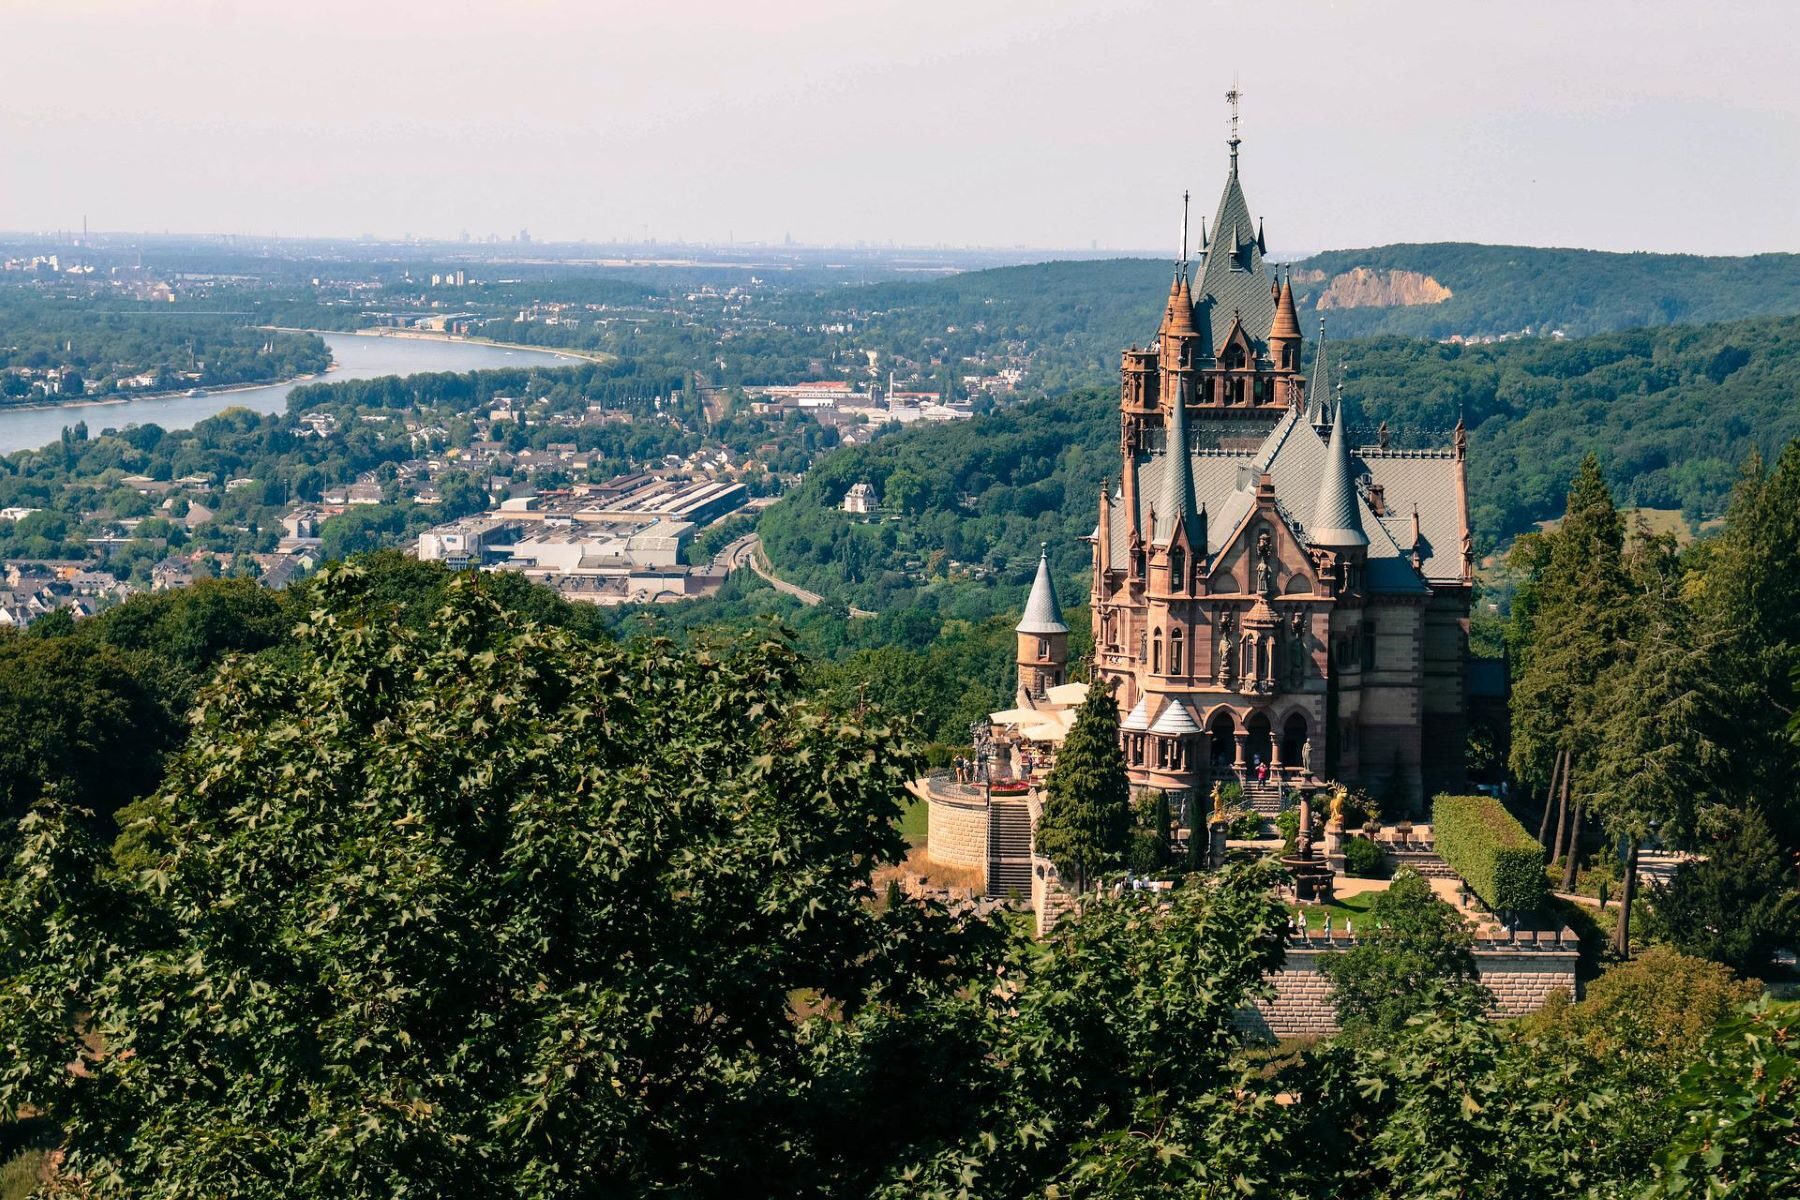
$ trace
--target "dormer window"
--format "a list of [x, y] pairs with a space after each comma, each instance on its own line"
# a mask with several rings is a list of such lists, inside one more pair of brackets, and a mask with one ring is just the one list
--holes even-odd
[[1173, 546], [1170, 551], [1169, 577], [1171, 590], [1177, 592], [1184, 591], [1186, 566], [1184, 550], [1179, 546]]

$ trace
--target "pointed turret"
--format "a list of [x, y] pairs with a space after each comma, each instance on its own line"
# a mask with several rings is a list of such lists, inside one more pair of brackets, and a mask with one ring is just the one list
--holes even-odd
[[1367, 547], [1368, 538], [1360, 523], [1359, 503], [1352, 472], [1344, 415], [1345, 406], [1340, 400], [1334, 415], [1325, 463], [1320, 480], [1320, 487], [1312, 521], [1306, 530], [1308, 543], [1315, 546], [1341, 550]]
[[1069, 632], [1060, 610], [1048, 561], [1047, 546], [1042, 549], [1036, 576], [1025, 607], [1022, 619], [1015, 631], [1022, 634], [1065, 634]]
[[1276, 292], [1276, 309], [1268, 340], [1270, 361], [1277, 371], [1297, 371], [1299, 366], [1301, 333], [1293, 298], [1290, 279], [1284, 277]]
[[1026, 604], [1022, 619], [1016, 628], [1016, 663], [1018, 675], [1018, 696], [1022, 706], [1031, 706], [1033, 701], [1045, 697], [1049, 689], [1061, 685], [1066, 679], [1068, 628], [1060, 612], [1045, 546], [1041, 553], [1037, 574]]
[[1186, 276], [1181, 274], [1173, 281], [1164, 316], [1161, 333], [1179, 336], [1189, 336], [1196, 333], [1192, 295]]
[[1326, 406], [1329, 387], [1325, 330], [1325, 318], [1322, 314], [1319, 319], [1319, 337], [1312, 377], [1307, 390], [1307, 420], [1320, 434], [1324, 434], [1329, 424]]
[[1166, 443], [1162, 490], [1155, 507], [1156, 527], [1154, 533], [1154, 545], [1165, 546], [1170, 543], [1178, 522], [1185, 524], [1187, 538], [1192, 545], [1199, 529], [1199, 521], [1192, 478], [1186, 406], [1178, 402], [1173, 405]]

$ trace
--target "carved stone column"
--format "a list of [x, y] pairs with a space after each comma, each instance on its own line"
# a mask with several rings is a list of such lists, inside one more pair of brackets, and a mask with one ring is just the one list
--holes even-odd
[[1248, 734], [1246, 730], [1239, 728], [1234, 732], [1235, 750], [1234, 769], [1240, 773], [1244, 771], [1247, 765], [1246, 752]]

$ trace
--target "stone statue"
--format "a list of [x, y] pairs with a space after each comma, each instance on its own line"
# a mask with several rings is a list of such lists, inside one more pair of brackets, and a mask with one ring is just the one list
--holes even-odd
[[1301, 750], [1301, 765], [1305, 774], [1310, 778], [1312, 771], [1313, 741], [1309, 738], [1303, 742]]
[[1227, 678], [1235, 676], [1235, 663], [1236, 637], [1230, 625], [1226, 624], [1221, 631], [1219, 656], [1220, 660], [1219, 673]]
[[1271, 539], [1265, 531], [1259, 537], [1257, 547], [1257, 591], [1263, 595], [1273, 594], [1273, 573], [1270, 561], [1271, 553]]

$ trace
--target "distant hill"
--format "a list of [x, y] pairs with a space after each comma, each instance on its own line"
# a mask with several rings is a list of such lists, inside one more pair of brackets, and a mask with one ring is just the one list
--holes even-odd
[[[1533, 339], [1467, 347], [1388, 337], [1355, 344], [1348, 394], [1361, 441], [1373, 441], [1376, 423], [1386, 420], [1397, 443], [1445, 443], [1460, 409], [1470, 429], [1470, 501], [1479, 548], [1486, 550], [1560, 513], [1567, 484], [1584, 452], [1596, 449], [1622, 504], [1680, 511], [1693, 521], [1720, 513], [1744, 458], [1754, 450], [1769, 457], [1800, 431], [1800, 317], [1691, 326], [1671, 325], [1569, 340]], [[828, 454], [762, 521], [763, 545], [785, 578], [869, 609], [922, 605], [972, 620], [1017, 603], [1041, 542], [1049, 542], [1060, 579], [1081, 580], [1099, 481], [1117, 470], [1116, 392], [1105, 386], [1036, 401], [963, 423], [912, 428], [863, 447]], [[845, 489], [867, 479], [900, 519], [870, 524], [836, 511]]]
[[[1350, 338], [1387, 334], [1426, 338], [1487, 337], [1531, 332], [1576, 337], [1624, 329], [1680, 323], [1695, 324], [1800, 313], [1800, 254], [1768, 254], [1737, 258], [1435, 243], [1393, 245], [1370, 249], [1329, 251], [1295, 263], [1296, 298], [1304, 311], [1324, 306], [1329, 336]], [[1396, 300], [1425, 301], [1376, 307], [1366, 305]]]

